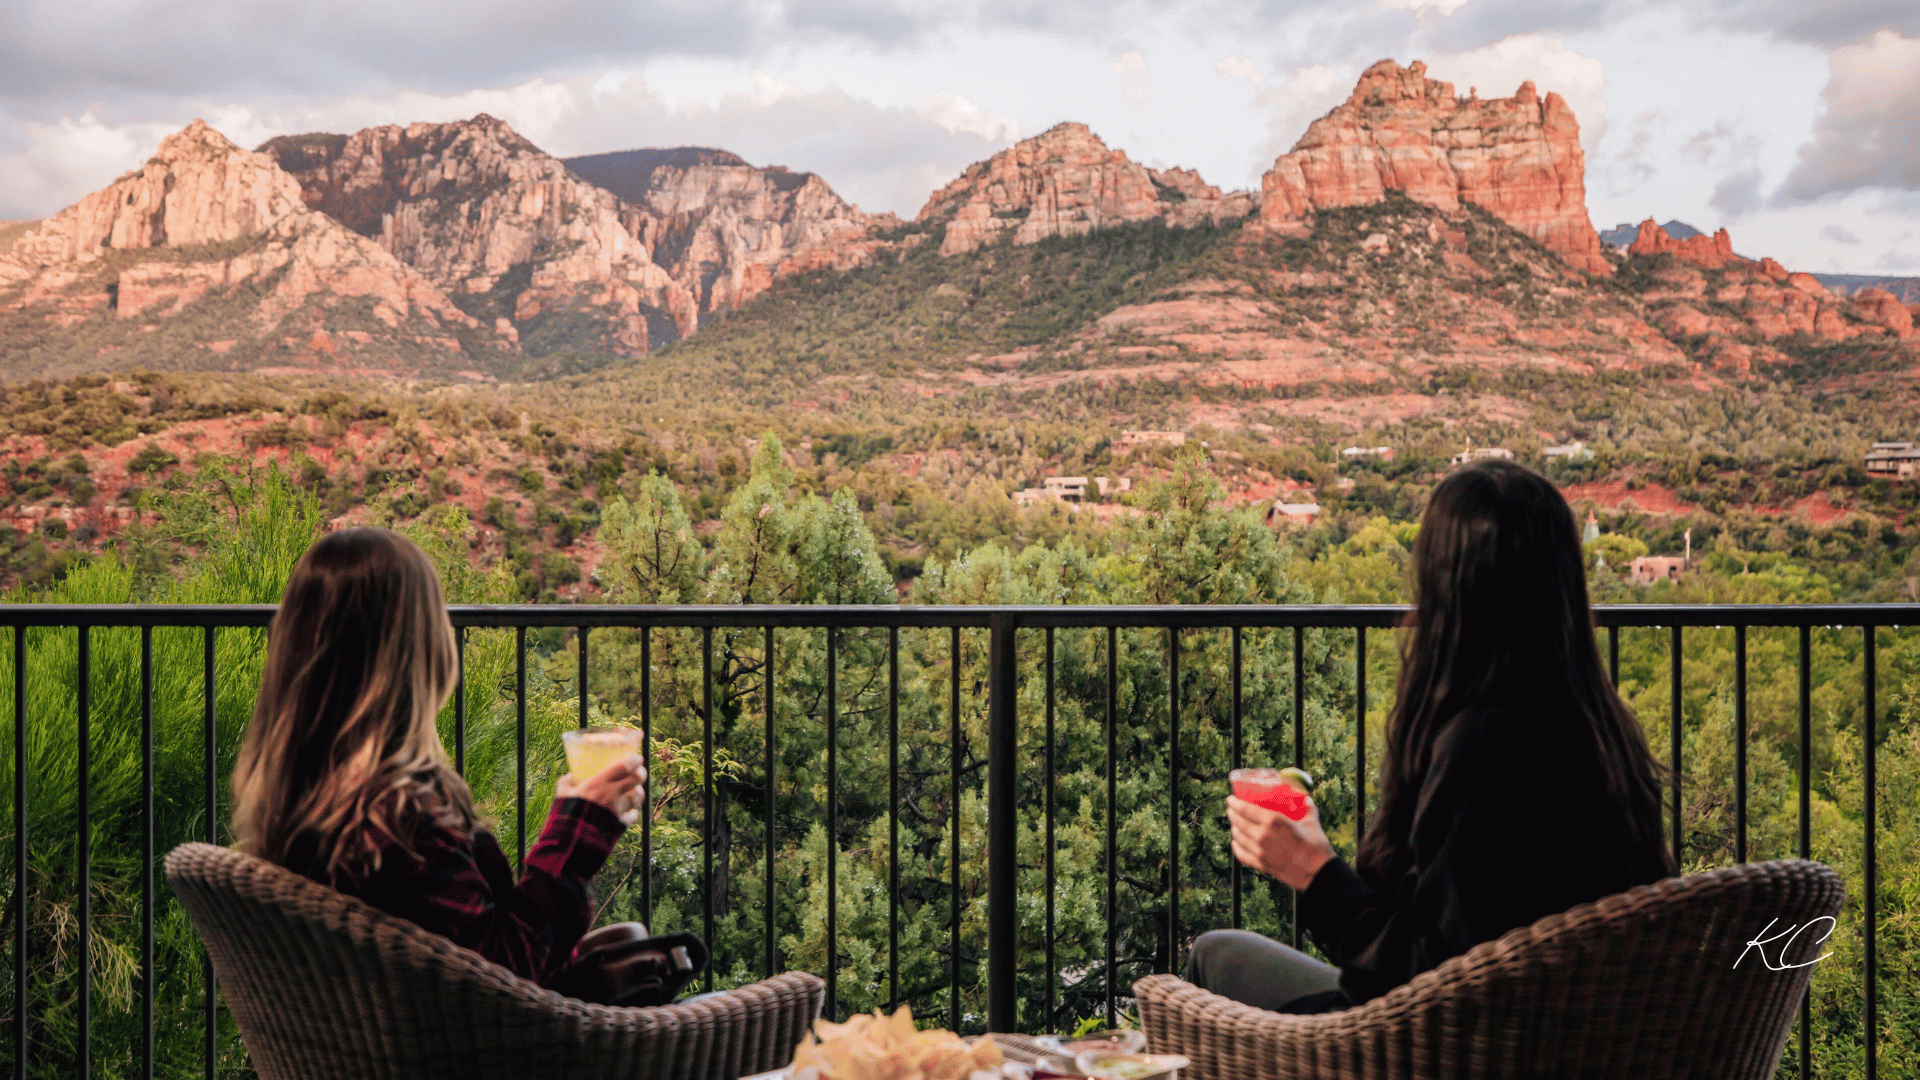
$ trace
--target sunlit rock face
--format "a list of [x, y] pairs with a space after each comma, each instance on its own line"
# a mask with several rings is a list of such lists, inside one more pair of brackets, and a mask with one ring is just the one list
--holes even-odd
[[1529, 81], [1510, 98], [1456, 97], [1452, 84], [1425, 77], [1425, 64], [1417, 61], [1405, 68], [1385, 59], [1365, 71], [1347, 101], [1313, 123], [1292, 150], [1280, 157], [1263, 177], [1260, 205], [1261, 222], [1280, 229], [1301, 229], [1316, 209], [1374, 204], [1391, 189], [1448, 212], [1470, 201], [1535, 239], [1576, 269], [1604, 275], [1612, 272], [1587, 214], [1584, 192], [1584, 161], [1577, 120], [1562, 98], [1550, 92], [1543, 100]]

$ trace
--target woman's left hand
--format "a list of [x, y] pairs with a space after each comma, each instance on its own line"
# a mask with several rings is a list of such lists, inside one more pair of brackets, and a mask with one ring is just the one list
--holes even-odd
[[1278, 812], [1230, 795], [1226, 801], [1234, 855], [1243, 864], [1265, 873], [1298, 890], [1306, 890], [1321, 867], [1336, 855], [1319, 822], [1317, 806], [1310, 803], [1306, 817], [1296, 822]]

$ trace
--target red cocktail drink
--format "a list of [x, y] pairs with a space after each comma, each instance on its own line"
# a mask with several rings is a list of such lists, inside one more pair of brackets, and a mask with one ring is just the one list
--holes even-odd
[[1305, 774], [1293, 769], [1283, 770], [1263, 768], [1233, 770], [1229, 775], [1233, 792], [1237, 797], [1260, 806], [1277, 811], [1291, 820], [1302, 820], [1306, 815], [1311, 802], [1304, 785]]

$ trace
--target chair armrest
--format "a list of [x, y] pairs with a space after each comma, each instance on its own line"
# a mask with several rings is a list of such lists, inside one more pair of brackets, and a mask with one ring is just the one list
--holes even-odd
[[1317, 1015], [1283, 1014], [1252, 1007], [1204, 990], [1173, 975], [1152, 975], [1133, 985], [1149, 1052], [1185, 1055], [1193, 1064], [1182, 1073], [1183, 1080], [1305, 1080], [1312, 1077], [1357, 1076], [1334, 1067], [1336, 1059], [1351, 1059], [1365, 1026], [1356, 1023], [1364, 1009]]

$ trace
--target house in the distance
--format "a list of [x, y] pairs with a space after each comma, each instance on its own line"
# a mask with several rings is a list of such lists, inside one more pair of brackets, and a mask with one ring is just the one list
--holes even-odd
[[[1072, 505], [1086, 502], [1090, 480], [1086, 477], [1051, 476], [1043, 478], [1042, 486], [1021, 489], [1013, 493], [1012, 498], [1017, 505], [1027, 506], [1046, 501], [1058, 501]], [[1107, 477], [1098, 477], [1091, 480], [1100, 495], [1104, 496], [1111, 492], [1125, 492], [1130, 490], [1131, 478], [1112, 479]]]
[[1385, 460], [1392, 460], [1395, 452], [1393, 447], [1389, 446], [1361, 447], [1355, 446], [1343, 449], [1340, 453], [1343, 458], [1350, 460], [1356, 460], [1369, 457], [1375, 457]]
[[1677, 581], [1681, 573], [1687, 569], [1689, 560], [1679, 556], [1650, 556], [1637, 557], [1631, 564], [1630, 571], [1632, 579], [1638, 584], [1649, 585], [1661, 580]]
[[1269, 509], [1265, 519], [1269, 527], [1287, 523], [1296, 524], [1310, 524], [1317, 518], [1320, 508], [1317, 502], [1297, 503], [1278, 502]]
[[1911, 479], [1920, 469], [1920, 450], [1911, 442], [1875, 442], [1865, 457], [1865, 470], [1871, 477], [1887, 479]]
[[1451, 464], [1456, 466], [1489, 459], [1512, 460], [1514, 456], [1511, 450], [1499, 447], [1492, 447], [1474, 448], [1470, 447], [1451, 459]]
[[1043, 478], [1043, 488], [1052, 497], [1063, 501], [1077, 503], [1084, 502], [1089, 482], [1085, 476], [1074, 477], [1054, 476]]

